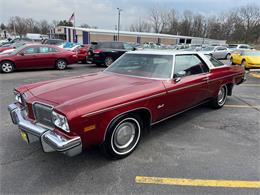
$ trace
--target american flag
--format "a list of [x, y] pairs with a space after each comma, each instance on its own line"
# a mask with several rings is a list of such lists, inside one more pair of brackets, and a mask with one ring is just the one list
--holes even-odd
[[75, 16], [74, 11], [69, 19], [69, 22], [73, 22], [71, 21], [74, 20]]

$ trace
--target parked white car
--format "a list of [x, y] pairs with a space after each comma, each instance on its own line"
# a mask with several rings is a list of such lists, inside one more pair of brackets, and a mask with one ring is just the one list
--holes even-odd
[[246, 44], [230, 44], [229, 43], [228, 48], [232, 51], [240, 49], [253, 49], [250, 45]]
[[230, 51], [227, 47], [223, 46], [209, 46], [207, 47], [201, 49], [203, 50], [199, 51], [204, 54], [210, 55], [217, 59], [230, 59], [231, 55], [231, 49]]

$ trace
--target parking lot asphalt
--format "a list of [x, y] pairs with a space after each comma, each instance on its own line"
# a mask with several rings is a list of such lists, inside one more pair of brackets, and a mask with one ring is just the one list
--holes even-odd
[[[34, 82], [95, 72], [104, 70], [93, 65], [75, 65], [64, 71], [51, 70], [23, 71], [0, 75], [0, 117], [1, 121], [0, 128], [0, 161], [1, 165], [0, 174], [0, 194], [15, 193], [65, 193], [118, 194], [260, 194], [259, 184], [260, 180], [260, 81], [257, 77], [260, 73], [249, 72], [247, 81], [243, 84], [234, 88], [233, 96], [228, 98], [226, 106], [218, 110], [214, 110], [205, 105], [198, 107], [152, 127], [150, 133], [144, 136], [138, 148], [127, 158], [115, 161], [106, 159], [97, 148], [85, 151], [81, 155], [71, 158], [55, 153], [43, 153], [38, 143], [28, 145], [22, 141], [16, 126], [12, 124], [7, 109], [8, 104], [13, 103], [13, 88], [20, 85]], [[230, 188], [227, 181], [231, 182], [240, 181], [245, 185], [240, 185]], [[212, 183], [222, 182], [225, 186], [219, 187], [217, 185], [209, 186], [210, 180], [217, 180]], [[244, 187], [251, 181], [256, 181], [255, 188]], [[150, 183], [144, 182], [146, 177], [153, 177]], [[191, 185], [196, 183], [197, 179], [206, 185]], [[186, 186], [175, 184], [177, 182], [188, 182]], [[163, 181], [159, 178], [169, 178]]]

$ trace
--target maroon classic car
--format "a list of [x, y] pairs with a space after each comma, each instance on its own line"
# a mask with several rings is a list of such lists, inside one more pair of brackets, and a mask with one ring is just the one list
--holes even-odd
[[128, 52], [122, 56], [103, 72], [25, 85], [14, 89], [16, 103], [9, 105], [9, 109], [13, 123], [17, 125], [24, 140], [29, 143], [40, 140], [44, 152], [50, 152], [57, 151], [72, 156], [79, 154], [83, 149], [99, 144], [108, 156], [115, 158], [123, 158], [130, 154], [137, 146], [143, 133], [152, 125], [203, 103], [210, 102], [213, 108], [220, 108], [225, 104], [227, 96], [232, 94], [233, 86], [244, 81], [245, 72], [241, 66], [224, 65], [219, 61], [211, 57], [195, 52], [151, 51]]
[[26, 45], [19, 48], [10, 53], [0, 55], [0, 71], [4, 73], [10, 73], [16, 69], [49, 68], [56, 68], [62, 70], [66, 68], [68, 64], [77, 63], [77, 55], [73, 52], [54, 46], [50, 45], [34, 44], [29, 44], [31, 45]]

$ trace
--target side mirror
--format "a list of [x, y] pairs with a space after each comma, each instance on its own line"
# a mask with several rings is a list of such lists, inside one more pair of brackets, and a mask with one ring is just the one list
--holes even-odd
[[174, 80], [177, 82], [179, 82], [183, 76], [184, 77], [186, 75], [186, 71], [180, 71], [176, 73], [175, 76]]
[[135, 51], [136, 49], [137, 48], [133, 47], [132, 51]]
[[20, 56], [24, 56], [24, 53], [22, 52], [19, 53]]
[[177, 78], [178, 77], [182, 77], [186, 75], [186, 71], [180, 71], [175, 74]]

